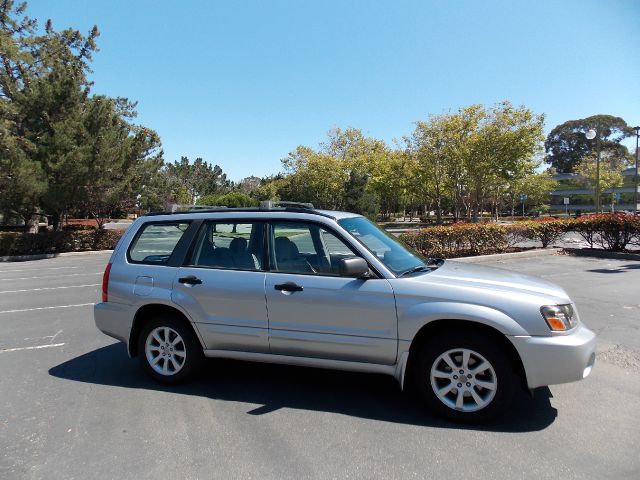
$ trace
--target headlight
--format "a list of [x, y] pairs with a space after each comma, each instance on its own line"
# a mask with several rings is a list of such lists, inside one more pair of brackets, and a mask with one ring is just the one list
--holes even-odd
[[553, 331], [563, 331], [568, 330], [576, 326], [578, 322], [578, 319], [571, 304], [565, 305], [542, 306], [540, 310], [549, 327]]

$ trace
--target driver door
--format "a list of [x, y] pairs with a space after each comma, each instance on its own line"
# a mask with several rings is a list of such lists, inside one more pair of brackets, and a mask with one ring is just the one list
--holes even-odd
[[311, 222], [272, 222], [268, 227], [270, 269], [265, 278], [265, 289], [269, 322], [269, 343], [271, 353], [285, 355], [311, 357], [392, 365], [396, 362], [397, 348], [397, 319], [393, 291], [388, 281], [382, 278], [360, 279], [339, 277], [337, 264], [341, 258], [359, 256], [349, 245], [327, 227]]

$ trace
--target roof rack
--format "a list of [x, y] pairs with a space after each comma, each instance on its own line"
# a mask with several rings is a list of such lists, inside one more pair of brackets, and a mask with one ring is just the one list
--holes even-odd
[[296, 202], [288, 201], [281, 201], [268, 200], [260, 202], [260, 210], [271, 210], [275, 208], [291, 208], [314, 209], [314, 205], [311, 203]]
[[196, 213], [235, 212], [277, 211], [285, 211], [303, 213], [312, 213], [330, 218], [334, 218], [332, 215], [316, 210], [312, 203], [267, 200], [260, 202], [259, 207], [243, 207], [237, 208], [222, 206], [196, 205], [181, 205], [173, 204], [170, 211], [149, 212], [144, 216], [153, 216], [177, 214]]

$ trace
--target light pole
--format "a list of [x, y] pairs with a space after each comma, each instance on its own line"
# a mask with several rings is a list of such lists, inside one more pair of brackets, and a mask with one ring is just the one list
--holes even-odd
[[596, 184], [595, 193], [596, 213], [600, 213], [600, 160], [601, 156], [600, 141], [600, 124], [598, 123], [595, 130], [590, 128], [585, 135], [587, 139], [592, 140], [596, 137], [596, 149], [597, 153], [596, 162]]
[[640, 126], [633, 127], [636, 133], [636, 144], [635, 161], [634, 184], [634, 214], [638, 214], [638, 184], [639, 186], [638, 170], [639, 156], [640, 152], [639, 148], [640, 130]]

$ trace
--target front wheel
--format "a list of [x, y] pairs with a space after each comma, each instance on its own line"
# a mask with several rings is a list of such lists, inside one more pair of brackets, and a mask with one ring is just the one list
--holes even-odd
[[488, 336], [472, 333], [445, 333], [432, 338], [419, 352], [418, 363], [414, 371], [414, 381], [421, 396], [430, 408], [440, 415], [450, 420], [465, 422], [478, 422], [488, 420], [503, 412], [509, 406], [514, 386], [514, 376], [509, 359], [500, 346]]
[[144, 371], [155, 380], [162, 383], [171, 384], [179, 383], [185, 380], [197, 369], [203, 356], [201, 347], [192, 329], [186, 325], [174, 316], [169, 314], [164, 314], [153, 319], [145, 325], [140, 334], [138, 349], [141, 364]]

